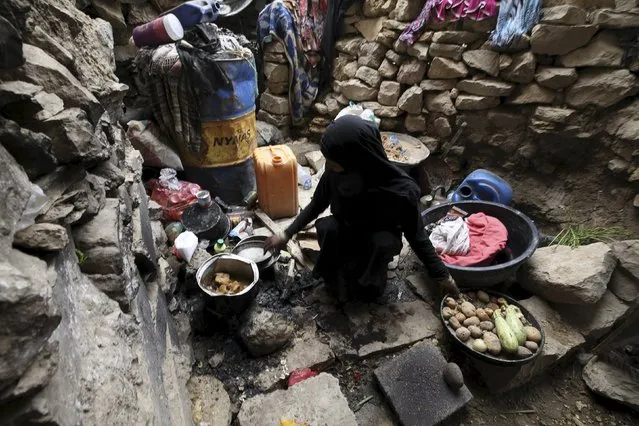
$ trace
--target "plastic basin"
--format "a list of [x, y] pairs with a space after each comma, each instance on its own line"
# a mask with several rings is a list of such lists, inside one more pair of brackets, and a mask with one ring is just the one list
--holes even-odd
[[473, 287], [478, 288], [491, 287], [509, 280], [513, 278], [520, 267], [532, 255], [539, 245], [539, 234], [534, 222], [522, 213], [512, 208], [499, 204], [481, 201], [465, 201], [443, 204], [427, 209], [422, 215], [424, 225], [436, 222], [445, 216], [448, 211], [454, 206], [459, 208], [471, 214], [481, 212], [500, 220], [509, 232], [508, 241], [504, 254], [506, 255], [505, 262], [490, 266], [480, 267], [465, 267], [446, 264], [450, 273], [460, 287]]

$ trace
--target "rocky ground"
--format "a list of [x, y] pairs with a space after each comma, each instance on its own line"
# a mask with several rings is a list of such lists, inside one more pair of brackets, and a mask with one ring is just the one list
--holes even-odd
[[[462, 367], [468, 387], [475, 397], [466, 407], [443, 423], [447, 425], [511, 423], [522, 425], [538, 424], [547, 425], [634, 424], [635, 413], [626, 406], [595, 395], [586, 385], [582, 376], [584, 365], [592, 355], [587, 354], [593, 343], [625, 317], [628, 309], [626, 305], [618, 306], [616, 296], [609, 294], [604, 309], [593, 308], [607, 313], [586, 326], [569, 318], [574, 307], [556, 304], [552, 307], [517, 284], [509, 289], [542, 321], [547, 337], [546, 348], [534, 368], [510, 382], [491, 376], [492, 372], [481, 369], [449, 342], [435, 313], [433, 295], [428, 292], [421, 270], [410, 251], [406, 249], [389, 270], [389, 286], [378, 304], [367, 305], [355, 303], [338, 306], [323, 284], [304, 274], [299, 275], [291, 288], [282, 286], [285, 267], [272, 279], [265, 280], [255, 304], [245, 315], [231, 320], [217, 318], [210, 314], [200, 315], [205, 306], [192, 303], [197, 299], [180, 295], [180, 306], [189, 306], [194, 323], [193, 345], [195, 358], [193, 370], [196, 376], [214, 380], [218, 389], [225, 389], [230, 398], [222, 417], [236, 419], [237, 424], [249, 424], [245, 406], [251, 407], [255, 398], [267, 398], [279, 389], [286, 389], [286, 381], [293, 370], [306, 367], [325, 372], [337, 378], [342, 393], [360, 425], [390, 425], [398, 423], [374, 376], [377, 369], [390, 363], [414, 345], [432, 344], [439, 348], [447, 360], [458, 363]], [[609, 277], [615, 267], [602, 258], [599, 263]], [[300, 404], [314, 405], [314, 397], [302, 395]], [[272, 415], [284, 416], [288, 412], [280, 407]], [[605, 257], [613, 252], [607, 247], [598, 251]], [[597, 267], [592, 268], [589, 278], [597, 275]], [[540, 257], [549, 249], [542, 249]]]

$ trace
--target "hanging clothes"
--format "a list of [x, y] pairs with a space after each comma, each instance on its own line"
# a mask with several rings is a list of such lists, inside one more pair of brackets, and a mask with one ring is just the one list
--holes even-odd
[[500, 9], [496, 28], [492, 33], [489, 40], [492, 46], [497, 47], [506, 47], [520, 39], [523, 35], [527, 34], [540, 19], [541, 7], [541, 0], [501, 0]]
[[497, 9], [496, 0], [427, 0], [419, 16], [404, 31], [400, 36], [400, 40], [410, 45], [414, 44], [423, 33], [426, 25], [430, 20], [442, 22], [447, 21], [455, 21], [466, 18], [479, 21], [489, 18], [495, 15]]
[[354, 0], [329, 0], [328, 6], [321, 38], [321, 54], [320, 77], [320, 89], [322, 92], [329, 89], [332, 81], [333, 64], [335, 55], [335, 44], [341, 33], [341, 26], [344, 15], [354, 2]]
[[288, 2], [276, 1], [267, 5], [259, 14], [258, 21], [257, 35], [259, 47], [263, 52], [264, 45], [278, 40], [284, 47], [286, 56], [290, 66], [289, 81], [289, 108], [293, 126], [302, 125], [304, 114], [311, 106], [317, 95], [319, 77], [310, 63], [306, 60], [295, 15], [296, 4], [289, 0]]
[[302, 46], [308, 61], [314, 66], [318, 65], [320, 61], [320, 57], [321, 43], [323, 36], [325, 21], [325, 17], [328, 11], [328, 0], [298, 0], [299, 18], [300, 20], [298, 25], [302, 42]]

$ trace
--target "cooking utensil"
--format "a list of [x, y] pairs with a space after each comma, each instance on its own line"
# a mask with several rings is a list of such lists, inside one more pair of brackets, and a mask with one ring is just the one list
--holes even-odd
[[522, 359], [507, 358], [512, 355], [503, 355], [506, 357], [496, 356], [489, 353], [481, 353], [474, 350], [470, 347], [471, 338], [468, 342], [464, 342], [457, 338], [455, 331], [447, 323], [442, 314], [442, 311], [445, 306], [445, 302], [447, 295], [441, 300], [439, 316], [450, 338], [455, 344], [472, 357], [494, 365], [511, 367], [524, 365], [532, 361], [541, 354], [545, 343], [545, 335], [540, 323], [528, 310], [511, 297], [501, 293], [487, 289], [482, 288], [480, 289], [464, 289], [461, 293], [475, 292], [481, 290], [494, 297], [506, 299], [509, 305], [519, 308], [522, 313], [531, 326], [537, 328], [540, 332], [542, 337], [537, 350], [530, 357]]
[[274, 265], [278, 260], [280, 256], [279, 252], [273, 253], [264, 250], [264, 244], [267, 238], [263, 236], [252, 236], [240, 241], [232, 251], [232, 253], [255, 262], [261, 272]]

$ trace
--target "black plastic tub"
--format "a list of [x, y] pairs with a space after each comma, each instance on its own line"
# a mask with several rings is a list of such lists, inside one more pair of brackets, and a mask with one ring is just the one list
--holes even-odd
[[524, 307], [511, 297], [501, 293], [487, 289], [464, 289], [461, 293], [465, 293], [473, 291], [482, 290], [491, 296], [506, 299], [509, 305], [515, 306], [519, 309], [531, 326], [537, 328], [541, 334], [541, 340], [538, 345], [538, 349], [529, 357], [522, 359], [510, 358], [495, 356], [488, 353], [481, 353], [474, 350], [464, 342], [458, 339], [453, 329], [449, 327], [446, 321], [443, 317], [442, 312], [445, 302], [447, 296], [442, 299], [440, 306], [439, 317], [447, 331], [447, 334], [454, 344], [474, 359], [479, 360], [494, 365], [505, 367], [520, 367], [531, 362], [538, 357], [541, 353], [545, 344], [545, 334], [539, 321]]
[[503, 259], [502, 263], [481, 267], [465, 267], [446, 264], [450, 273], [460, 287], [470, 287], [481, 288], [494, 286], [514, 278], [517, 271], [526, 260], [532, 256], [539, 244], [539, 233], [533, 221], [519, 211], [500, 204], [481, 201], [465, 201], [443, 204], [430, 208], [422, 213], [423, 223], [427, 225], [436, 222], [445, 216], [452, 207], [457, 207], [471, 214], [480, 212], [493, 217], [501, 221], [508, 231], [508, 239], [507, 246], [497, 259]]

